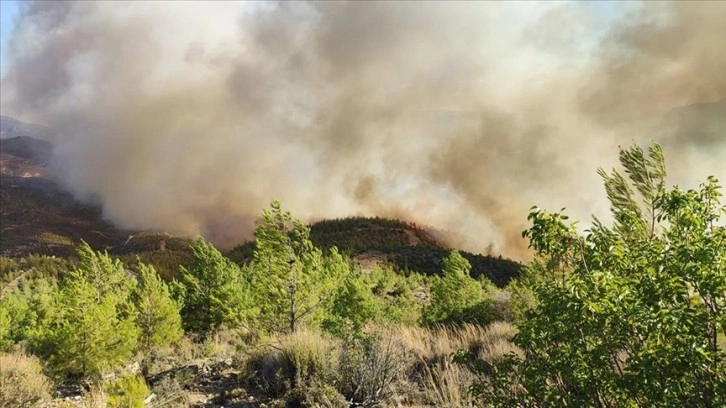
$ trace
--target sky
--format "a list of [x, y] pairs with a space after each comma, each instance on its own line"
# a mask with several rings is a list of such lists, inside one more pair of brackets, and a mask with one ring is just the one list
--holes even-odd
[[16, 18], [19, 12], [19, 1], [15, 0], [0, 0], [0, 74], [5, 72], [5, 68], [7, 64], [8, 55], [7, 54], [8, 43], [15, 23]]
[[7, 3], [3, 1], [3, 39], [2, 113], [56, 128], [54, 165], [63, 182], [80, 198], [100, 203], [106, 217], [121, 227], [201, 234], [218, 244], [230, 246], [250, 237], [261, 210], [274, 198], [306, 221], [355, 215], [395, 217], [463, 234], [463, 248], [477, 252], [486, 249], [520, 259], [528, 248], [521, 235], [531, 205], [556, 210], [565, 206], [574, 220], [607, 216], [608, 208], [596, 170], [616, 166], [619, 145], [661, 143], [671, 166], [671, 182], [691, 186], [710, 174], [726, 179], [726, 95], [725, 2], [265, 2], [38, 2], [25, 7], [14, 33], [12, 55], [7, 54]]

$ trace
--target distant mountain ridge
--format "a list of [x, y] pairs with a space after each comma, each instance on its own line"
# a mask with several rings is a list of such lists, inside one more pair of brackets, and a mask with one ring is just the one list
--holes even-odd
[[38, 139], [47, 140], [52, 134], [52, 129], [46, 126], [32, 123], [24, 122], [15, 118], [5, 115], [0, 115], [0, 139], [11, 138], [19, 136], [27, 136]]

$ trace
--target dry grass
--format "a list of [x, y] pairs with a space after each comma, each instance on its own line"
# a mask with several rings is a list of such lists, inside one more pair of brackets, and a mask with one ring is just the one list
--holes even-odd
[[183, 337], [167, 350], [160, 350], [158, 357], [164, 359], [170, 359], [174, 360], [175, 365], [199, 362], [206, 359], [217, 359], [233, 357], [238, 353], [242, 345], [240, 341], [240, 334], [232, 330], [220, 330], [202, 343], [196, 342], [188, 336]]
[[509, 341], [517, 331], [511, 324], [504, 322], [495, 322], [487, 326], [482, 326], [467, 324], [460, 326], [438, 327], [431, 329], [420, 327], [398, 327], [390, 330], [388, 335], [399, 341], [418, 357], [430, 362], [440, 362], [449, 361], [451, 353], [461, 349], [468, 349], [476, 352], [481, 359], [488, 360], [512, 352], [519, 353], [518, 349]]
[[83, 406], [85, 408], [106, 408], [108, 405], [108, 398], [102, 387], [93, 387], [89, 392], [84, 395]]
[[186, 408], [190, 406], [189, 396], [179, 383], [175, 379], [169, 378], [165, 378], [155, 385], [152, 390], [155, 395], [149, 406], [153, 408]]
[[266, 346], [249, 358], [246, 369], [248, 378], [259, 390], [272, 397], [283, 397], [295, 389], [311, 387], [334, 382], [337, 373], [338, 359], [340, 351], [339, 341], [315, 331], [307, 330], [299, 330], [294, 333], [270, 340]]
[[460, 326], [442, 327], [431, 329], [416, 327], [399, 327], [390, 330], [387, 335], [399, 342], [408, 352], [408, 364], [412, 366], [410, 380], [416, 384], [419, 390], [418, 404], [453, 407], [473, 406], [474, 402], [467, 390], [477, 377], [468, 368], [452, 363], [452, 353], [462, 349], [470, 350], [480, 358], [487, 361], [511, 352], [522, 353], [509, 341], [517, 331], [510, 323], [496, 322], [486, 327], [468, 324]]
[[42, 366], [40, 360], [21, 351], [11, 351], [13, 352], [0, 354], [0, 407], [32, 407], [37, 406], [50, 399], [50, 393], [52, 389], [52, 383], [42, 372]]

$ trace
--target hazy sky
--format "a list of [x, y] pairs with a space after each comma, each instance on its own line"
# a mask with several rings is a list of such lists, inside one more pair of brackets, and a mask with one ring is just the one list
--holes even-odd
[[227, 246], [249, 237], [260, 212], [274, 197], [305, 220], [352, 215], [393, 216], [466, 234], [466, 247], [478, 252], [488, 247], [516, 258], [527, 252], [521, 236], [529, 206], [562, 209], [585, 221], [592, 215], [607, 216], [608, 207], [596, 169], [616, 165], [618, 146], [659, 142], [664, 146], [672, 182], [691, 186], [711, 173], [726, 180], [726, 48], [726, 2], [280, 2], [39, 2], [23, 7], [8, 47], [6, 6], [3, 0], [3, 42], [2, 113], [56, 127], [56, 166], [64, 182], [81, 198], [98, 201], [107, 217], [122, 227], [199, 233]]
[[15, 0], [0, 0], [0, 73], [4, 73], [8, 56], [7, 53], [8, 42], [14, 26], [15, 20], [18, 14], [19, 8], [19, 2]]

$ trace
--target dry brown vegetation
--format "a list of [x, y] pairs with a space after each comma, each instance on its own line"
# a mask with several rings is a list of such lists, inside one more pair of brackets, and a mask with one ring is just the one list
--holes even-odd
[[274, 404], [298, 403], [316, 406], [400, 406], [437, 406], [458, 407], [471, 406], [474, 402], [468, 390], [477, 377], [466, 367], [452, 362], [452, 353], [462, 349], [470, 350], [486, 361], [511, 352], [520, 353], [510, 340], [516, 331], [510, 323], [497, 322], [486, 327], [471, 325], [428, 328], [401, 326], [378, 329], [359, 339], [340, 340], [312, 331], [306, 330], [270, 341], [244, 361], [244, 377], [250, 392], [260, 392]]
[[28, 355], [21, 351], [13, 351], [0, 354], [0, 407], [4, 408], [19, 407], [33, 407], [49, 400], [52, 387], [51, 381], [43, 374], [41, 361], [36, 357]]

